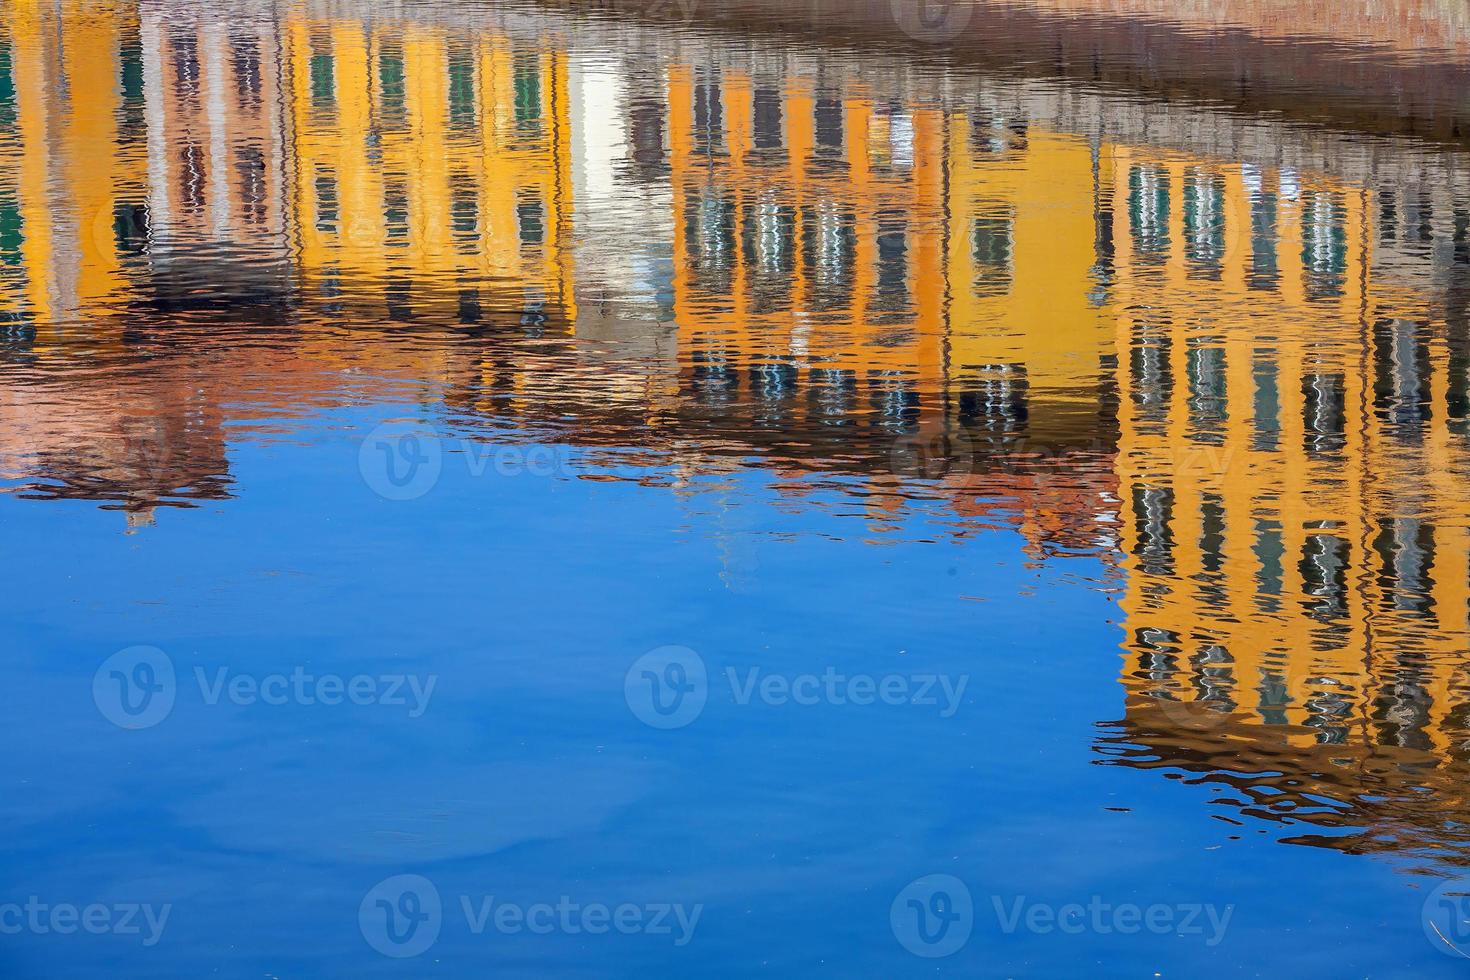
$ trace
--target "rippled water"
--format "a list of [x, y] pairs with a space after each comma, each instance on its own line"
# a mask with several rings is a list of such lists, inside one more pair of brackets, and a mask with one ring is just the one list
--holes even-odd
[[648, 3], [9, 2], [0, 8], [0, 517], [7, 564], [6, 867], [0, 874], [0, 968], [6, 976], [957, 975], [1456, 975], [1470, 949], [1470, 393], [1470, 16], [1460, 2], [1054, 1], [986, 5], [678, 0]]

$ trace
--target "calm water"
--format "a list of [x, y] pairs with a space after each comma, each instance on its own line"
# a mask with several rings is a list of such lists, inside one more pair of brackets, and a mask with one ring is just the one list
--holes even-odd
[[7, 977], [624, 976], [1457, 976], [1470, 962], [1470, 531], [1470, 16], [1459, 2], [1322, 3], [1050, 0], [988, 7], [691, 0], [628, 4], [9, 2], [0, 21], [0, 518], [7, 564], [0, 973]]

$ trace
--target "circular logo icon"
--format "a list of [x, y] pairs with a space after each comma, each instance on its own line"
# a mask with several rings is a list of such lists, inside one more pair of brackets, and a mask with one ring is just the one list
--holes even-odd
[[890, 8], [893, 21], [908, 36], [926, 44], [946, 43], [952, 40], [968, 26], [974, 14], [974, 0], [890, 0]]
[[406, 958], [420, 955], [436, 942], [442, 926], [442, 906], [439, 892], [432, 882], [420, 875], [406, 874], [390, 877], [378, 883], [364, 896], [359, 909], [359, 927], [366, 942], [379, 953], [394, 958]]
[[625, 677], [625, 699], [632, 713], [649, 726], [660, 729], [676, 729], [689, 725], [703, 712], [708, 696], [708, 684], [706, 667], [701, 657], [693, 650], [683, 646], [664, 646], [651, 651], [638, 658], [629, 669]]
[[1174, 727], [1196, 731], [1208, 731], [1219, 727], [1232, 718], [1232, 711], [1229, 703], [1217, 700], [1203, 699], [1180, 700], [1169, 698], [1159, 697], [1154, 699], [1154, 703]]
[[900, 477], [927, 479], [941, 479], [952, 474], [961, 475], [971, 472], [974, 460], [974, 447], [970, 438], [963, 429], [933, 422], [926, 424], [896, 440], [890, 452], [890, 463], [893, 473]]
[[122, 454], [128, 466], [138, 479], [152, 485], [158, 484], [167, 473], [166, 447], [171, 443], [163, 420], [156, 417], [132, 416], [122, 422]]
[[1426, 937], [1435, 948], [1447, 956], [1470, 959], [1470, 880], [1456, 879], [1443, 882], [1431, 892], [1424, 902], [1421, 917]]
[[424, 496], [437, 482], [442, 469], [442, 452], [439, 438], [422, 424], [413, 421], [400, 420], [383, 422], [371, 431], [362, 443], [359, 454], [359, 468], [365, 483], [382, 498], [397, 501], [409, 500]]
[[893, 933], [902, 946], [915, 955], [926, 958], [946, 957], [960, 950], [967, 942], [973, 929], [974, 915], [972, 898], [965, 883], [952, 875], [934, 874], [913, 880], [895, 897], [890, 910], [890, 922]]
[[160, 649], [150, 646], [132, 646], [116, 652], [103, 661], [93, 676], [93, 699], [100, 713], [118, 727], [131, 730], [149, 728], [163, 721], [171, 712], [175, 701], [177, 688], [174, 667], [170, 658]]

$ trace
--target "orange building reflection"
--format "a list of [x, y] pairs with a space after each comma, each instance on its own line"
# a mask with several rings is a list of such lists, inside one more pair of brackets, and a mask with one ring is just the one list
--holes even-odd
[[[661, 449], [683, 479], [759, 460], [792, 498], [840, 481], [860, 491], [870, 526], [882, 530], [919, 498], [940, 502], [957, 535], [992, 526], [1020, 529], [1033, 559], [1080, 552], [1105, 560], [1120, 585], [1125, 712], [1098, 743], [1110, 763], [1234, 774], [1240, 811], [1266, 818], [1374, 828], [1347, 847], [1402, 849], [1460, 837], [1470, 635], [1470, 197], [1408, 149], [1386, 150], [1373, 169], [1320, 152], [1316, 134], [1271, 155], [1240, 138], [1236, 157], [1189, 149], [1194, 134], [1231, 122], [1202, 108], [1162, 129], [1128, 100], [1015, 86], [938, 86], [894, 72], [879, 86], [840, 54], [807, 47], [718, 54], [675, 44], [645, 64], [610, 64], [560, 37], [572, 22], [548, 13], [531, 30], [286, 9], [278, 19], [101, 3], [61, 11], [22, 2], [0, 38], [0, 355], [16, 380], [0, 400], [0, 466], [33, 492], [106, 500], [142, 516], [157, 504], [228, 495], [227, 424], [301, 404], [398, 392], [400, 382], [434, 382], [424, 406], [485, 427], [532, 429], [590, 445]], [[1109, 115], [1093, 128], [1056, 121], [1085, 96]]]

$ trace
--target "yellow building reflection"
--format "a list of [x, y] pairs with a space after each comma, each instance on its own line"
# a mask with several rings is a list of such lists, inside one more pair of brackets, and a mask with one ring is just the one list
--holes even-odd
[[293, 19], [286, 30], [286, 58], [291, 77], [290, 122], [297, 136], [292, 209], [303, 285], [323, 296], [374, 297], [360, 312], [399, 319], [448, 314], [468, 323], [481, 317], [481, 291], [520, 292], [528, 306], [574, 322], [571, 257], [566, 241], [570, 206], [566, 57], [558, 51], [513, 45], [505, 36], [450, 37], [444, 30], [413, 27], [364, 29], [359, 21], [315, 23]]
[[[1463, 753], [1470, 632], [1470, 298], [1470, 220], [1465, 199], [1182, 150], [1127, 128], [1131, 104], [1101, 102], [1112, 124], [1081, 133], [1033, 118], [1034, 92], [937, 95], [908, 80], [881, 87], [832, 69], [820, 55], [711, 59], [684, 47], [651, 64], [610, 68], [554, 34], [308, 13], [234, 19], [108, 2], [57, 8], [19, 1], [0, 35], [0, 299], [8, 356], [44, 358], [80, 332], [96, 350], [127, 350], [141, 310], [150, 329], [289, 322], [290, 342], [232, 361], [302, 398], [331, 388], [347, 366], [443, 382], [452, 407], [487, 417], [543, 412], [588, 442], [625, 445], [657, 435], [679, 443], [693, 469], [757, 453], [783, 474], [857, 473], [875, 523], [919, 493], [893, 464], [894, 445], [939, 432], [954, 455], [920, 489], [948, 503], [958, 526], [1020, 527], [1032, 558], [1075, 549], [1102, 556], [1121, 577], [1127, 733], [1181, 759], [1212, 759], [1226, 737], [1273, 758], [1360, 760], [1390, 749], [1420, 768]], [[50, 441], [52, 471], [61, 457], [114, 458], [75, 480], [165, 492], [192, 482], [220, 491], [229, 378], [223, 369], [157, 369], [157, 398], [75, 397], [87, 427], [42, 425], [40, 401], [10, 395], [7, 458], [36, 458], [26, 440]], [[617, 368], [617, 340], [669, 327], [675, 354]], [[435, 328], [414, 348], [374, 343], [413, 324]], [[129, 429], [130, 413], [163, 420]]]

